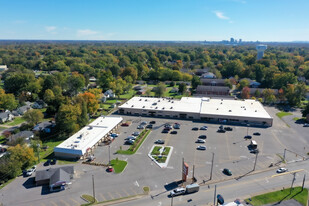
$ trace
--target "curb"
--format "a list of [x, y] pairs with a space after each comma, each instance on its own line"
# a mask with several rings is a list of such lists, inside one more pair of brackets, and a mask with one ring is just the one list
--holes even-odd
[[140, 194], [133, 197], [130, 197], [119, 200], [114, 200], [116, 201], [110, 200], [111, 201], [104, 203], [100, 203], [94, 205], [102, 206], [106, 206], [115, 204], [122, 203], [134, 200], [139, 199], [147, 195], [144, 194]]

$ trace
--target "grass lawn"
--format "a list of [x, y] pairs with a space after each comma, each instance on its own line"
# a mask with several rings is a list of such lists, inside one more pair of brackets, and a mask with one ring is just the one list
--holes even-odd
[[119, 97], [122, 99], [129, 99], [133, 96], [134, 96], [136, 92], [132, 89], [128, 92], [128, 93], [120, 95]]
[[117, 99], [110, 99], [106, 100], [107, 101], [103, 103], [107, 104], [115, 104], [117, 101]]
[[165, 147], [163, 153], [162, 151], [162, 155], [168, 155], [171, 148], [169, 147]]
[[21, 117], [17, 117], [12, 121], [5, 124], [6, 125], [11, 126], [15, 126], [20, 124], [26, 121]]
[[301, 119], [305, 120], [305, 118], [294, 117], [293, 120], [296, 121]]
[[288, 112], [279, 112], [275, 114], [280, 118], [281, 120], [282, 118], [282, 117], [290, 115], [292, 115], [292, 113]]
[[5, 136], [1, 135], [0, 138], [0, 144], [4, 144], [2, 143], [6, 142], [6, 140]]
[[[41, 146], [40, 153], [40, 158], [41, 162], [45, 161], [49, 158], [47, 157], [50, 156], [53, 152], [54, 147], [58, 145], [64, 141], [62, 140], [58, 141], [55, 141], [43, 142], [43, 146]], [[45, 149], [41, 149], [45, 146], [48, 146], [48, 148], [44, 150]]]
[[127, 162], [123, 160], [119, 160], [115, 159], [113, 160], [111, 160], [111, 164], [114, 169], [115, 173], [119, 173], [123, 172], [123, 171], [125, 168], [127, 164]]
[[292, 199], [294, 199], [303, 205], [306, 206], [306, 205], [308, 198], [308, 191], [305, 187], [303, 191], [301, 191], [301, 187], [297, 187], [292, 190], [291, 195], [290, 193], [290, 189], [281, 190], [274, 192], [268, 193], [261, 195], [256, 196], [251, 198], [251, 202], [247, 199], [245, 200], [254, 206], [258, 206], [266, 204], [275, 203], [281, 201]]
[[160, 151], [159, 150], [163, 147], [159, 146], [155, 146], [152, 151], [151, 154], [152, 155], [159, 155], [160, 153]]
[[96, 198], [95, 200], [93, 196], [85, 194], [84, 193], [81, 197], [86, 200], [90, 203], [92, 203], [97, 202]]

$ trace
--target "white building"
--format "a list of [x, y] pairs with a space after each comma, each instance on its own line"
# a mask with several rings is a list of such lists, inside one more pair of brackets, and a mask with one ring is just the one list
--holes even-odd
[[96, 146], [106, 137], [116, 129], [117, 129], [119, 124], [124, 120], [120, 117], [99, 117], [90, 124], [86, 126], [56, 147], [54, 148], [54, 152], [55, 156], [65, 158], [74, 158], [76, 159], [83, 158], [89, 155]]
[[167, 98], [156, 98], [138, 97], [134, 97], [119, 107], [119, 114], [125, 114], [143, 116], [151, 116], [171, 118], [192, 119], [201, 120], [211, 122], [221, 122], [242, 124], [248, 124], [266, 126], [272, 126], [273, 118], [268, 114], [259, 101], [249, 99], [247, 100], [217, 99], [213, 99], [205, 97], [197, 98], [199, 97], [183, 97], [179, 100]]
[[257, 52], [257, 60], [258, 60], [262, 59], [264, 55], [264, 51], [267, 49], [267, 45], [258, 45], [256, 46]]

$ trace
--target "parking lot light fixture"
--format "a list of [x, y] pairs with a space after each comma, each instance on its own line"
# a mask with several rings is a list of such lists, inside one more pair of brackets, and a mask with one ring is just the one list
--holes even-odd
[[108, 145], [109, 155], [109, 167], [111, 165], [110, 154], [110, 145]]
[[248, 137], [248, 132], [250, 124], [247, 124], [247, 135]]

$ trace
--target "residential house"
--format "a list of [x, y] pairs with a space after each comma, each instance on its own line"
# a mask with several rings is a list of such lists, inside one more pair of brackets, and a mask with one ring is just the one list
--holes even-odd
[[247, 80], [249, 83], [249, 87], [252, 88], [257, 88], [262, 84], [258, 82], [250, 79], [251, 78], [243, 78], [238, 81]]
[[47, 106], [47, 104], [42, 100], [38, 100], [32, 104], [32, 108], [35, 109], [41, 109]]
[[202, 73], [201, 78], [208, 79], [216, 79], [217, 78], [216, 75], [211, 72], [207, 72], [203, 74]]
[[209, 86], [225, 86], [225, 79], [205, 79], [201, 78], [200, 80], [202, 84], [202, 85]]
[[55, 125], [55, 122], [51, 121], [44, 121], [46, 122], [42, 122], [36, 125], [32, 130], [32, 131], [37, 132], [44, 131], [46, 133], [50, 133], [53, 127], [55, 127], [56, 123]]
[[179, 89], [177, 87], [173, 87], [170, 91], [170, 93], [178, 93]]
[[108, 98], [115, 98], [115, 96], [114, 92], [110, 89], [108, 90], [103, 94]]
[[25, 103], [27, 104], [23, 106], [18, 108], [17, 109], [13, 111], [13, 113], [15, 116], [24, 115], [27, 111], [31, 109], [31, 104], [27, 103]]
[[215, 96], [230, 96], [230, 88], [225, 86], [210, 86], [198, 85], [198, 86], [196, 90], [196, 96], [210, 96], [208, 97]]
[[16, 134], [12, 135], [8, 138], [9, 142], [13, 142], [20, 138], [23, 138], [25, 142], [25, 143], [30, 144], [31, 139], [34, 137], [34, 133], [31, 131], [22, 131]]
[[49, 168], [44, 170], [40, 170], [36, 171], [35, 182], [37, 186], [46, 185], [50, 186], [49, 187], [50, 191], [56, 191], [65, 189], [65, 185], [71, 184], [73, 178], [74, 172], [74, 166], [62, 166], [64, 167], [54, 168]]
[[8, 70], [8, 69], [7, 65], [0, 65], [0, 72], [3, 72]]
[[201, 76], [203, 74], [208, 72], [209, 70], [209, 68], [205, 68], [203, 69], [197, 69], [195, 72], [196, 75]]
[[89, 78], [89, 81], [92, 82], [96, 82], [98, 80], [93, 76]]
[[0, 113], [0, 123], [2, 123], [2, 124], [8, 121], [10, 121], [14, 119], [14, 115], [9, 111], [4, 112]]

